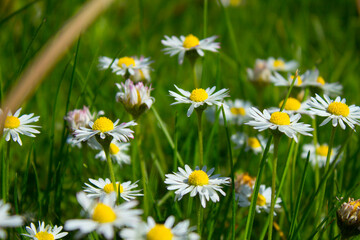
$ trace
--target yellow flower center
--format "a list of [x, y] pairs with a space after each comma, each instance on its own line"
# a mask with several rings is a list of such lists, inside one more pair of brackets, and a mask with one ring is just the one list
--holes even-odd
[[251, 187], [252, 187], [253, 183], [255, 179], [250, 176], [246, 173], [242, 176], [241, 183], [242, 184], [246, 184]]
[[190, 185], [199, 186], [207, 185], [209, 181], [209, 177], [208, 176], [204, 171], [200, 170], [195, 170], [189, 175], [188, 182]]
[[359, 200], [353, 201], [348, 204], [352, 205], [354, 209], [359, 208], [360, 206], [360, 201]]
[[204, 89], [200, 88], [197, 88], [195, 89], [191, 92], [190, 99], [191, 100], [195, 102], [201, 102], [207, 99], [208, 98], [208, 94]]
[[244, 116], [246, 114], [245, 109], [241, 107], [237, 108], [235, 107], [231, 107], [233, 108], [230, 108], [231, 113], [235, 115], [239, 115]]
[[14, 116], [7, 116], [5, 121], [4, 128], [12, 128], [10, 129], [18, 128], [20, 126], [20, 122], [19, 118], [18, 118]]
[[[316, 154], [320, 156], [327, 157], [328, 151], [328, 146], [326, 145], [322, 145], [316, 148]], [[334, 154], [333, 153], [333, 152], [332, 150], [330, 155]]]
[[243, 1], [241, 0], [230, 0], [230, 5], [233, 6], [237, 6]]
[[116, 215], [112, 208], [109, 206], [102, 203], [98, 203], [94, 210], [92, 217], [93, 220], [102, 223], [107, 223], [112, 222], [116, 220]]
[[199, 45], [199, 39], [193, 35], [191, 34], [189, 34], [185, 39], [183, 43], [183, 47], [188, 49], [191, 48], [192, 48]]
[[[110, 184], [106, 184], [103, 189], [107, 194], [112, 193], [110, 192], [114, 192], [114, 188], [113, 183], [108, 183]], [[120, 183], [120, 193], [123, 193], [124, 190], [122, 185]], [[117, 191], [118, 193], [119, 185], [119, 184], [116, 184]]]
[[[295, 111], [299, 109], [300, 109], [301, 105], [300, 101], [297, 100], [297, 99], [289, 97], [286, 102], [284, 109], [286, 110]], [[279, 105], [279, 108], [281, 108], [283, 104], [284, 100], [282, 100]]]
[[[262, 195], [259, 193], [258, 194], [258, 198], [257, 196], [256, 204], [259, 206], [264, 206], [266, 203], [266, 198]], [[252, 200], [252, 195], [247, 199], [250, 201]]]
[[327, 109], [327, 113], [328, 112], [335, 115], [340, 116], [340, 115], [346, 117], [348, 116], [350, 112], [349, 108], [345, 103], [339, 102], [334, 102], [330, 103]]
[[275, 112], [273, 113], [272, 113], [270, 118], [270, 122], [275, 124], [278, 125], [289, 125], [290, 123], [290, 118], [288, 114], [283, 112]]
[[114, 129], [114, 125], [112, 121], [109, 119], [105, 117], [99, 117], [94, 123], [92, 127], [93, 130], [98, 130], [104, 133], [105, 132], [109, 131], [113, 129]]
[[54, 238], [53, 234], [46, 232], [39, 232], [33, 237], [36, 237], [36, 239], [41, 240], [54, 240]]
[[119, 148], [116, 144], [112, 143], [110, 145], [110, 154], [114, 155], [118, 153], [120, 150]]
[[285, 64], [284, 61], [280, 60], [274, 60], [273, 66], [276, 68], [282, 68], [280, 69], [284, 68]]
[[[302, 84], [302, 80], [300, 76], [297, 76], [297, 81], [296, 85], [300, 86]], [[294, 79], [294, 75], [291, 75], [291, 79], [293, 80]]]
[[254, 149], [257, 148], [261, 147], [260, 143], [257, 138], [253, 137], [249, 137], [247, 142], [248, 146]]
[[316, 81], [322, 85], [326, 84], [325, 83], [325, 81], [323, 77], [320, 76], [316, 79], [318, 80]]
[[118, 66], [122, 68], [123, 64], [127, 65], [125, 66], [128, 67], [131, 65], [134, 67], [135, 67], [135, 62], [134, 58], [128, 57], [122, 57], [124, 58], [120, 58], [118, 62]]
[[162, 224], [157, 224], [147, 233], [146, 238], [148, 240], [172, 240], [173, 236], [173, 235], [170, 229], [166, 227]]

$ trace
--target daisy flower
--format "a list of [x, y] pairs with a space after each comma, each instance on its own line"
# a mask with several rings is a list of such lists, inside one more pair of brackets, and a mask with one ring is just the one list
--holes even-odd
[[[275, 86], [283, 86], [290, 87], [294, 78], [294, 75], [288, 74], [288, 76], [289, 77], [285, 78], [280, 74], [276, 72], [274, 72], [270, 77], [271, 82], [273, 82]], [[308, 76], [305, 74], [301, 74], [303, 75], [298, 75], [295, 81], [294, 86], [295, 87], [304, 87], [308, 86], [304, 83], [305, 81], [304, 79]]]
[[141, 81], [135, 84], [129, 79], [124, 82], [120, 84], [116, 83], [117, 88], [118, 87], [119, 91], [116, 95], [116, 100], [122, 103], [128, 113], [129, 112], [135, 118], [139, 117], [143, 112], [149, 109], [156, 99], [150, 96], [151, 91], [151, 87], [145, 86]]
[[251, 151], [255, 153], [256, 154], [262, 153], [266, 146], [267, 140], [263, 136], [259, 134], [255, 137], [251, 137], [243, 133], [237, 133], [231, 136], [231, 139], [236, 145], [235, 149], [236, 148], [240, 148], [245, 145], [245, 151]]
[[[144, 68], [134, 69], [134, 74], [132, 75], [130, 75], [130, 79], [134, 82], [149, 82], [151, 81], [150, 70], [153, 70], [149, 67], [142, 67]], [[135, 62], [142, 61], [144, 61], [145, 58], [142, 55], [140, 58], [136, 57], [134, 57]], [[149, 62], [152, 63], [153, 61]]]
[[255, 69], [247, 68], [247, 76], [250, 82], [254, 84], [256, 86], [263, 87], [269, 84], [270, 83], [270, 79], [271, 73], [270, 69], [269, 69], [265, 60], [257, 59], [256, 60], [254, 68]]
[[297, 133], [308, 136], [313, 136], [309, 132], [313, 131], [309, 124], [306, 124], [298, 122], [301, 117], [301, 114], [290, 115], [284, 112], [275, 112], [270, 114], [266, 109], [262, 113], [256, 108], [254, 107], [250, 109], [249, 115], [254, 119], [245, 124], [255, 127], [253, 128], [262, 131], [267, 129], [274, 130], [278, 130], [278, 131], [286, 134], [289, 138], [293, 138], [296, 142], [298, 141], [297, 137]]
[[[256, 202], [256, 210], [259, 214], [262, 211], [269, 213], [270, 212], [271, 200], [271, 187], [266, 188], [266, 186], [264, 185], [260, 185], [258, 196]], [[240, 193], [237, 194], [238, 204], [241, 207], [248, 207], [252, 204], [251, 203], [253, 192], [253, 188], [248, 186], [249, 185], [244, 185], [241, 189]], [[277, 210], [281, 208], [280, 204], [282, 199], [278, 198], [274, 206], [274, 209]], [[275, 210], [274, 212], [274, 216], [276, 216]]]
[[164, 224], [160, 224], [156, 223], [152, 217], [147, 217], [147, 223], [142, 222], [134, 228], [126, 228], [121, 231], [120, 235], [122, 239], [129, 240], [197, 240], [201, 237], [196, 233], [191, 232], [196, 228], [194, 227], [189, 227], [191, 221], [187, 220], [183, 221], [174, 226], [175, 220], [174, 216], [169, 216], [166, 220]]
[[[303, 102], [301, 102], [297, 99], [289, 96], [285, 104], [283, 111], [289, 114], [294, 114], [298, 113], [308, 115], [312, 117], [314, 117], [313, 116], [309, 110], [308, 111], [309, 105], [308, 106], [309, 100], [307, 100]], [[269, 111], [270, 113], [280, 111], [281, 108], [283, 104], [284, 100], [283, 100], [279, 103], [278, 108], [270, 108]]]
[[180, 40], [178, 37], [174, 36], [171, 37], [165, 36], [165, 40], [161, 40], [161, 43], [167, 47], [164, 49], [165, 53], [171, 55], [169, 56], [173, 56], [179, 53], [178, 60], [179, 64], [182, 64], [185, 54], [191, 52], [191, 51], [195, 53], [197, 58], [197, 56], [204, 57], [204, 50], [209, 51], [216, 52], [220, 48], [220, 44], [214, 41], [218, 36], [214, 36], [201, 40], [200, 40], [195, 36], [191, 34], [184, 36], [180, 36]]
[[206, 206], [206, 201], [210, 200], [217, 203], [220, 199], [216, 191], [220, 192], [224, 196], [226, 195], [222, 188], [222, 184], [230, 184], [230, 178], [224, 177], [219, 177], [218, 174], [211, 176], [214, 171], [214, 167], [207, 172], [206, 171], [206, 165], [200, 171], [200, 167], [196, 167], [194, 171], [187, 165], [185, 165], [185, 169], [178, 168], [179, 172], [172, 174], [166, 174], [165, 184], [168, 184], [167, 189], [170, 190], [176, 190], [175, 193], [176, 195], [175, 200], [181, 200], [183, 196], [190, 192], [190, 197], [194, 197], [199, 193], [200, 200], [204, 209]]
[[104, 201], [99, 201], [88, 198], [84, 192], [77, 193], [78, 202], [82, 205], [83, 209], [85, 210], [89, 217], [88, 219], [74, 219], [65, 221], [64, 229], [71, 231], [79, 229], [77, 237], [80, 237], [89, 233], [96, 230], [100, 234], [101, 234], [107, 239], [112, 239], [114, 236], [114, 228], [120, 228], [126, 226], [135, 226], [141, 221], [140, 216], [143, 210], [133, 209], [132, 208], [137, 205], [137, 201], [132, 201], [124, 203], [118, 206], [115, 206], [115, 197], [107, 196], [102, 200]]
[[319, 88], [323, 90], [324, 94], [332, 96], [337, 96], [342, 93], [342, 85], [338, 83], [327, 83], [321, 75], [320, 77], [319, 70], [317, 69], [311, 71], [309, 70], [305, 72], [306, 78], [304, 79], [304, 83], [305, 85]]
[[10, 208], [10, 204], [5, 204], [0, 198], [0, 238], [6, 238], [6, 231], [2, 228], [11, 227], [18, 227], [23, 225], [23, 220], [21, 216], [13, 215], [15, 216], [10, 216], [8, 212], [9, 212]]
[[309, 104], [311, 112], [315, 115], [321, 116], [327, 118], [319, 125], [322, 126], [326, 124], [331, 121], [334, 128], [339, 124], [341, 128], [345, 130], [346, 126], [345, 123], [351, 128], [355, 131], [355, 125], [360, 125], [360, 107], [354, 105], [348, 106], [345, 98], [341, 99], [341, 97], [337, 97], [335, 100], [331, 100], [326, 94], [323, 100], [317, 93], [315, 98], [311, 97], [311, 101]]
[[34, 240], [43, 240], [56, 239], [60, 239], [64, 237], [69, 233], [65, 232], [61, 232], [63, 228], [62, 226], [56, 226], [52, 227], [48, 224], [45, 228], [45, 223], [43, 222], [39, 222], [39, 226], [37, 229], [33, 223], [30, 224], [30, 227], [26, 226], [26, 232], [27, 230], [28, 234], [21, 234], [23, 235], [30, 238]]
[[106, 70], [110, 67], [115, 74], [120, 75], [127, 78], [127, 76], [135, 75], [136, 70], [140, 70], [143, 71], [146, 69], [150, 69], [150, 63], [152, 63], [149, 58], [139, 57], [141, 58], [133, 57], [127, 57], [127, 56], [120, 58], [116, 58], [113, 62], [113, 59], [108, 57], [103, 56], [99, 58], [99, 68], [102, 70]]
[[[248, 111], [252, 106], [250, 102], [238, 99], [233, 100], [235, 101], [229, 100], [224, 103], [229, 107], [225, 109], [224, 108], [227, 121], [228, 121], [235, 124], [240, 125], [246, 121], [249, 120]], [[223, 118], [222, 114], [220, 114], [220, 118]]]
[[100, 111], [98, 114], [94, 113], [92, 115], [88, 107], [84, 106], [83, 105], [83, 109], [75, 109], [73, 110], [68, 112], [64, 119], [67, 123], [71, 132], [75, 131], [76, 130], [81, 128], [79, 127], [88, 127], [90, 122], [94, 120], [97, 114], [98, 115], [102, 115], [104, 111]]
[[350, 198], [349, 197], [348, 202], [344, 202], [337, 211], [337, 224], [341, 231], [341, 236], [342, 234], [343, 239], [348, 239], [353, 236], [360, 234], [360, 199], [356, 200], [353, 199], [355, 198]]
[[[112, 140], [111, 144], [110, 142], [109, 150], [110, 158], [115, 162], [122, 166], [122, 164], [130, 164], [131, 160], [129, 155], [124, 152], [127, 152], [128, 151], [130, 144], [131, 143], [123, 143], [116, 140]], [[95, 157], [96, 159], [99, 158], [103, 161], [106, 161], [106, 156], [104, 150], [101, 150]]]
[[173, 105], [183, 103], [191, 104], [187, 112], [187, 115], [189, 118], [195, 108], [200, 108], [204, 109], [209, 105], [214, 105], [227, 107], [228, 106], [222, 103], [222, 102], [225, 97], [229, 97], [229, 93], [228, 95], [229, 90], [227, 89], [221, 89], [220, 91], [216, 92], [215, 91], [216, 87], [208, 88], [205, 90], [201, 88], [197, 88], [192, 91], [191, 93], [180, 88], [179, 88], [175, 85], [174, 84], [175, 87], [181, 94], [176, 93], [172, 91], [169, 91], [170, 95], [174, 97], [175, 98], [175, 102], [170, 105]]
[[103, 141], [107, 137], [111, 137], [111, 138], [121, 142], [127, 142], [130, 138], [134, 138], [132, 130], [127, 127], [138, 125], [133, 121], [132, 121], [118, 125], [119, 121], [117, 119], [114, 123], [109, 119], [105, 117], [100, 117], [94, 122], [90, 121], [89, 124], [90, 128], [82, 127], [74, 132], [76, 142], [86, 141], [98, 135]]
[[250, 176], [247, 172], [239, 174], [237, 173], [235, 176], [235, 191], [236, 193], [240, 193], [241, 192], [241, 188], [245, 185], [246, 185], [251, 188], [253, 188], [255, 184], [256, 177], [254, 177]]
[[[30, 123], [36, 122], [38, 121], [40, 117], [39, 116], [33, 117], [35, 113], [27, 114], [23, 115], [19, 117], [21, 111], [20, 107], [15, 113], [14, 115], [9, 111], [5, 120], [4, 125], [3, 136], [5, 136], [5, 141], [10, 141], [10, 137], [14, 141], [19, 143], [19, 145], [23, 145], [19, 134], [22, 134], [31, 137], [35, 137], [34, 133], [35, 134], [41, 133], [39, 131], [34, 128], [38, 128], [41, 126], [30, 125]], [[2, 110], [0, 108], [0, 115], [4, 114]]]
[[[317, 145], [315, 149], [314, 144], [307, 144], [303, 145], [303, 151], [301, 155], [302, 158], [307, 158], [308, 152], [310, 152], [310, 155], [309, 160], [312, 164], [314, 167], [317, 163], [319, 167], [322, 167], [326, 165], [327, 156], [329, 149], [328, 145], [327, 144]], [[334, 161], [337, 155], [338, 151], [339, 148], [332, 148], [330, 156], [330, 163]]]
[[[104, 199], [106, 195], [107, 196], [111, 196], [115, 198], [116, 200], [117, 194], [111, 194], [115, 192], [114, 190], [114, 186], [110, 180], [110, 179], [106, 178], [105, 180], [101, 178], [97, 179], [99, 180], [92, 179], [88, 179], [91, 184], [85, 183], [86, 187], [87, 186], [84, 190], [89, 198], [102, 199]], [[118, 193], [118, 189], [120, 189], [120, 197], [124, 199], [125, 201], [129, 201], [134, 199], [138, 196], [143, 196], [143, 194], [139, 193], [142, 190], [131, 190], [138, 187], [137, 183], [138, 181], [134, 182], [136, 183], [131, 183], [131, 181], [127, 181], [120, 184], [120, 182], [116, 182], [117, 190], [116, 188], [116, 193]]]
[[221, 0], [221, 4], [225, 7], [230, 7], [228, 6], [234, 7], [238, 6], [242, 4], [244, 4], [245, 0]]
[[298, 67], [298, 62], [294, 60], [286, 62], [284, 59], [280, 58], [276, 59], [272, 57], [271, 57], [267, 59], [266, 63], [268, 67], [271, 71], [284, 71], [288, 72], [295, 71]]

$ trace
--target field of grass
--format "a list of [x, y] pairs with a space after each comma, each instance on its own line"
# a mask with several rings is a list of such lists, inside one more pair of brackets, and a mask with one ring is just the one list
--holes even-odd
[[[164, 176], [187, 164], [193, 169], [200, 164], [201, 153], [198, 132], [197, 113], [187, 117], [188, 104], [169, 105], [175, 101], [168, 91], [177, 91], [174, 85], [191, 92], [194, 88], [192, 64], [186, 58], [181, 66], [176, 56], [164, 55], [163, 36], [195, 35], [200, 39], [216, 35], [221, 47], [217, 53], [205, 51], [205, 57], [199, 57], [195, 66], [199, 87], [206, 88], [216, 86], [216, 91], [224, 88], [229, 89], [229, 99], [245, 99], [260, 110], [278, 106], [286, 96], [290, 88], [269, 85], [261, 90], [249, 82], [246, 69], [253, 68], [256, 59], [280, 58], [298, 61], [299, 75], [316, 67], [327, 82], [337, 82], [343, 86], [341, 97], [349, 104], [360, 105], [360, 4], [353, 0], [329, 0], [271, 1], [247, 0], [238, 6], [224, 7], [213, 0], [153, 1], [139, 0], [135, 1], [116, 1], [93, 22], [64, 54], [44, 80], [21, 105], [23, 114], [33, 113], [40, 118], [38, 122], [40, 134], [33, 138], [21, 135], [23, 145], [3, 139], [0, 146], [1, 199], [11, 204], [10, 214], [23, 216], [23, 227], [6, 228], [8, 239], [29, 239], [21, 234], [26, 233], [25, 227], [43, 220], [46, 224], [62, 226], [67, 220], [83, 218], [76, 194], [83, 190], [88, 179], [111, 178], [107, 162], [94, 158], [99, 151], [84, 146], [80, 148], [65, 143], [70, 132], [64, 117], [69, 111], [88, 106], [91, 113], [102, 111], [112, 121], [128, 122], [134, 119], [114, 97], [118, 91], [115, 83], [125, 82], [124, 78], [107, 70], [98, 69], [99, 57], [106, 56], [112, 59], [128, 56], [143, 56], [151, 58], [151, 96], [156, 99], [152, 107], [136, 120], [138, 125], [130, 128], [135, 132], [128, 153], [131, 157], [131, 164], [121, 166], [114, 164], [115, 179], [121, 182], [139, 180], [138, 185], [144, 195], [136, 198], [139, 203], [136, 208], [144, 210], [141, 217], [145, 222], [149, 215], [161, 224], [171, 215], [175, 217], [176, 223], [188, 219], [202, 239], [268, 239], [269, 212], [253, 213], [249, 207], [240, 207], [234, 200], [232, 184], [222, 186], [226, 196], [220, 195], [220, 202], [208, 201], [204, 210], [198, 211], [201, 207], [199, 197], [191, 197], [188, 193], [179, 201], [174, 201], [174, 191], [167, 190]], [[272, 180], [276, 180], [276, 190], [280, 188], [281, 208], [274, 217], [273, 239], [341, 239], [340, 230], [337, 225], [336, 211], [349, 197], [359, 199], [360, 168], [359, 127], [336, 128], [334, 145], [343, 151], [337, 164], [317, 169], [301, 156], [303, 145], [313, 143], [313, 137], [300, 135], [298, 143], [284, 135], [279, 143], [276, 179], [272, 177], [274, 151], [264, 154], [254, 154], [243, 146], [239, 148], [230, 139], [233, 134], [240, 132], [255, 136], [259, 132], [249, 125], [223, 124], [221, 108], [209, 107], [215, 110], [215, 121], [209, 121], [207, 113], [202, 116], [204, 164], [225, 178], [247, 172], [251, 176], [261, 176], [261, 183], [271, 188]], [[7, 0], [0, 2], [0, 99], [2, 106], [11, 89], [20, 83], [21, 75], [42, 48], [87, 1], [77, 0], [54, 1], [50, 0]], [[305, 114], [300, 121], [316, 127], [317, 142], [329, 144], [333, 127], [330, 123], [320, 127], [323, 117], [311, 118]], [[82, 239], [106, 239], [95, 231]], [[64, 239], [75, 239], [76, 231], [70, 231]], [[272, 134], [269, 129], [260, 133], [268, 140]], [[306, 89], [309, 98], [322, 93]], [[119, 228], [114, 239], [120, 239]], [[360, 220], [352, 228], [360, 227]], [[297, 92], [294, 87], [291, 96]]]

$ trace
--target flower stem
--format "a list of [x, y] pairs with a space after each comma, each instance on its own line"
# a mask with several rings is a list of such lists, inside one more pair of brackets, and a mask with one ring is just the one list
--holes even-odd
[[[330, 159], [332, 151], [334, 140], [336, 129], [336, 127], [333, 127], [332, 130], [329, 143], [327, 155], [325, 168], [324, 173], [328, 173], [327, 172], [329, 168]], [[318, 208], [317, 218], [319, 219], [321, 211], [321, 210], [323, 206], [325, 195], [326, 190], [327, 178], [326, 178], [322, 187], [320, 194], [320, 200]]]
[[[110, 155], [109, 148], [104, 148], [105, 153], [106, 157], [109, 170], [111, 181], [112, 181], [115, 192], [120, 194], [120, 191], [116, 191], [117, 188], [115, 176], [113, 168], [112, 161]], [[120, 185], [119, 186], [120, 188]], [[119, 201], [119, 198], [118, 199]]]
[[3, 158], [2, 173], [2, 197], [5, 204], [8, 198], [9, 176], [9, 168], [10, 156], [11, 142], [11, 138], [10, 141], [7, 142], [7, 153], [5, 158]]
[[197, 109], [198, 125], [198, 129], [199, 145], [199, 163], [200, 169], [202, 168], [204, 163], [203, 162], [203, 138], [202, 121], [202, 116], [203, 110], [201, 109]]
[[191, 61], [192, 71], [193, 69], [193, 74], [194, 88], [198, 88], [198, 85], [196, 71], [196, 66], [195, 68], [196, 64], [196, 61]]
[[203, 207], [202, 207], [200, 202], [199, 202], [200, 204], [198, 204], [197, 220], [198, 235], [199, 233], [200, 237], [202, 235], [201, 232], [202, 234], [201, 224], [203, 217]]
[[274, 148], [272, 172], [272, 186], [271, 199], [271, 203], [269, 215], [269, 220], [268, 239], [270, 240], [272, 239], [273, 219], [274, 214], [275, 198], [276, 178], [277, 163], [278, 153], [278, 148], [281, 136], [281, 135], [274, 134]]

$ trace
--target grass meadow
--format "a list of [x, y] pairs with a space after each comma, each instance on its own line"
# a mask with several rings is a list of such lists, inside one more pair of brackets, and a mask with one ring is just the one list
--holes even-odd
[[[128, 56], [143, 56], [151, 59], [151, 92], [156, 102], [136, 120], [138, 125], [130, 128], [135, 132], [127, 153], [131, 159], [131, 164], [112, 164], [116, 182], [139, 181], [137, 189], [144, 195], [135, 197], [139, 204], [134, 208], [143, 210], [141, 217], [144, 222], [149, 215], [158, 223], [163, 223], [170, 215], [175, 217], [175, 224], [186, 219], [202, 239], [335, 239], [358, 238], [360, 219], [350, 226], [343, 227], [343, 236], [337, 224], [337, 209], [350, 198], [359, 199], [360, 168], [359, 127], [333, 128], [331, 122], [319, 127], [325, 117], [303, 115], [299, 121], [315, 127], [311, 137], [298, 134], [298, 143], [284, 134], [280, 139], [277, 154], [272, 150], [256, 154], [230, 140], [233, 134], [242, 133], [252, 136], [260, 135], [271, 141], [272, 132], [268, 129], [260, 132], [249, 125], [223, 121], [222, 107], [209, 106], [202, 116], [202, 145], [198, 135], [198, 117], [195, 111], [187, 118], [188, 104], [169, 105], [175, 101], [168, 91], [177, 92], [175, 86], [190, 92], [195, 89], [193, 65], [186, 56], [182, 65], [178, 64], [178, 55], [171, 56], [164, 54], [162, 40], [167, 36], [194, 35], [201, 39], [216, 35], [221, 47], [217, 52], [204, 51], [205, 55], [197, 59], [195, 66], [198, 87], [205, 88], [216, 86], [216, 91], [225, 88], [230, 90], [228, 100], [242, 99], [249, 102], [260, 110], [277, 107], [283, 98], [302, 96], [298, 87], [279, 87], [271, 83], [260, 88], [248, 81], [247, 68], [253, 69], [256, 59], [280, 58], [297, 61], [299, 75], [317, 68], [327, 83], [340, 83], [343, 87], [341, 96], [348, 105], [360, 105], [360, 2], [353, 0], [286, 1], [280, 0], [246, 0], [239, 5], [225, 7], [213, 0], [153, 1], [139, 0], [135, 1], [114, 1], [69, 47], [40, 84], [33, 86], [31, 93], [21, 105], [23, 114], [33, 113], [41, 118], [34, 125], [42, 126], [34, 139], [21, 134], [22, 146], [13, 141], [1, 140], [1, 199], [10, 204], [9, 215], [22, 215], [23, 225], [16, 227], [2, 227], [7, 233], [7, 239], [29, 239], [25, 227], [42, 221], [52, 226], [63, 226], [68, 219], [87, 219], [76, 197], [90, 179], [111, 178], [108, 163], [94, 157], [100, 152], [83, 144], [81, 149], [66, 143], [70, 131], [64, 118], [69, 111], [87, 106], [91, 113], [104, 111], [106, 117], [113, 121], [128, 122], [134, 119], [115, 98], [118, 88], [114, 85], [127, 80], [109, 70], [99, 70], [99, 57], [106, 56], [112, 59]], [[54, 37], [69, 19], [77, 13], [87, 1], [77, 0], [54, 1], [50, 0], [6, 0], [0, 2], [0, 99], [2, 107], [11, 90], [20, 83], [25, 70], [49, 40]], [[186, 193], [180, 201], [175, 201], [175, 191], [167, 189], [165, 174], [176, 172], [186, 164], [192, 169], [202, 164], [215, 169], [215, 173], [235, 181], [242, 172], [257, 178], [256, 183], [271, 187], [274, 180], [277, 196], [282, 200], [272, 221], [267, 211], [255, 212], [255, 204], [261, 200], [248, 197], [253, 207], [240, 207], [234, 194], [237, 190], [234, 184], [221, 185], [226, 196], [219, 194], [219, 202], [207, 201], [205, 209], [201, 207], [199, 198]], [[338, 151], [338, 161], [323, 167], [312, 165], [302, 154], [304, 144], [328, 143], [333, 136], [333, 147]], [[302, 93], [308, 98], [323, 94], [322, 90], [304, 87]], [[93, 231], [81, 239], [106, 239], [103, 234]], [[61, 239], [75, 239], [76, 231], [63, 230], [69, 234]], [[119, 227], [111, 239], [123, 239], [118, 235], [124, 227]], [[172, 239], [160, 234], [155, 238], [146, 237], [137, 239]], [[276, 176], [273, 169], [277, 157]], [[119, 205], [127, 201], [118, 198]]]

